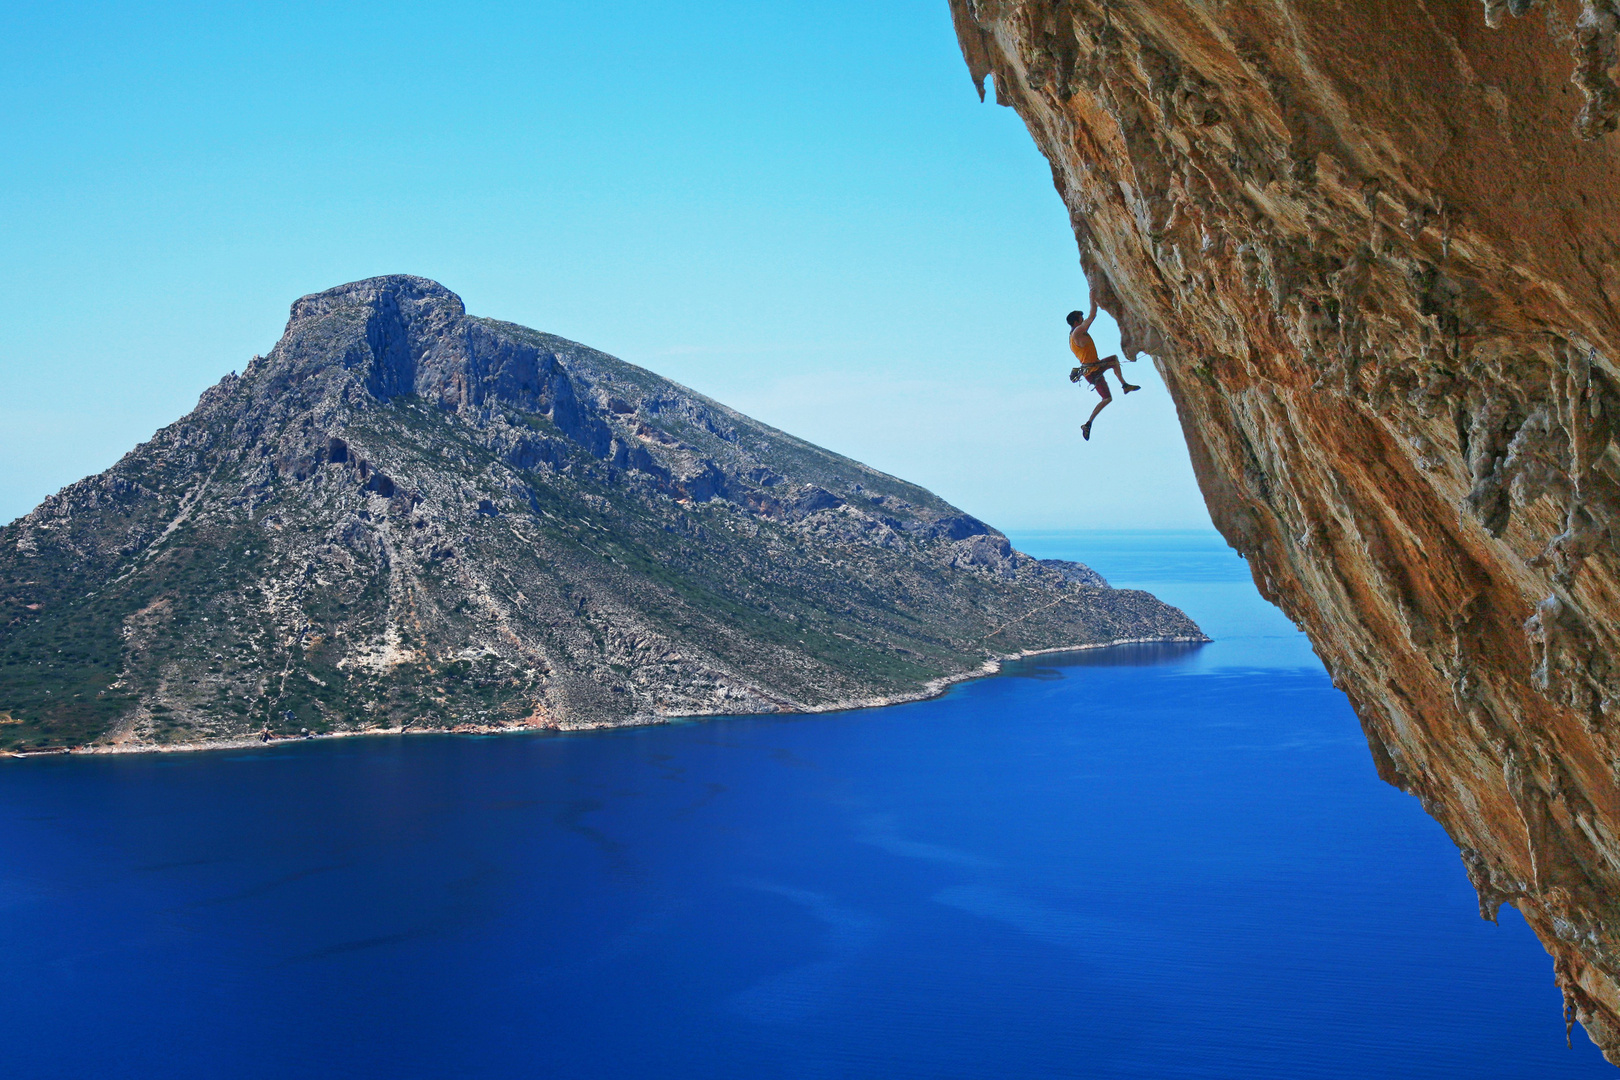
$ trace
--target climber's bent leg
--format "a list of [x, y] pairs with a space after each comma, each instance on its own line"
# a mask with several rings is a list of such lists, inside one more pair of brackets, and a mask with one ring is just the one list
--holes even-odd
[[1101, 362], [1100, 372], [1112, 371], [1119, 380], [1124, 393], [1129, 393], [1142, 388], [1138, 385], [1130, 384], [1124, 377], [1117, 355], [1110, 355]]

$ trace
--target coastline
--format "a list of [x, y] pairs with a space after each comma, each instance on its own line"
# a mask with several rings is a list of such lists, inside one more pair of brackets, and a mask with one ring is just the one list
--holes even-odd
[[650, 726], [676, 721], [739, 715], [813, 715], [880, 708], [939, 698], [955, 685], [1000, 674], [1005, 663], [1037, 656], [1110, 648], [1130, 644], [1206, 643], [1214, 640], [1203, 634], [1119, 638], [1108, 641], [999, 654], [986, 660], [979, 668], [931, 679], [918, 691], [878, 697], [844, 700], [802, 708], [783, 707], [767, 712], [706, 711], [674, 712], [638, 716], [625, 723], [554, 722], [492, 725], [466, 723], [449, 725], [354, 729], [286, 737], [232, 736], [173, 744], [135, 743], [42, 750], [0, 752], [0, 757], [19, 759], [57, 756], [186, 753], [234, 749], [248, 749], [315, 740], [387, 735], [440, 734], [517, 734], [543, 731], [574, 732]]

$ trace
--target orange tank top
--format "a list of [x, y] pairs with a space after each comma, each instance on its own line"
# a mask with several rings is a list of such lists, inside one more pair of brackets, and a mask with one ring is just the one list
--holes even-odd
[[1091, 337], [1087, 331], [1077, 326], [1071, 332], [1069, 339], [1071, 350], [1085, 367], [1096, 365], [1099, 361], [1096, 347]]

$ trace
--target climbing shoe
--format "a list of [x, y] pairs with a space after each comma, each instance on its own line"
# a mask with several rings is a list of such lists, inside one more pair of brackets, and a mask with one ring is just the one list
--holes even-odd
[[1081, 428], [1082, 435], [1084, 440], [1089, 441], [1091, 430], [1091, 421], [1086, 421]]
[[1128, 394], [1129, 393], [1141, 389], [1141, 386], [1137, 385], [1122, 383], [1123, 392]]

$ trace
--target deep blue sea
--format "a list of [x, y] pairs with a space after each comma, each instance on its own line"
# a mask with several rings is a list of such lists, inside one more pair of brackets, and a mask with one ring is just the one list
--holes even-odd
[[823, 717], [729, 719], [626, 731], [561, 735], [372, 737], [184, 755], [0, 761], [0, 1076], [34, 1078], [982, 1078], [1609, 1078], [1615, 1074], [1578, 1030], [1568, 1050], [1549, 959], [1511, 908], [1496, 927], [1483, 922], [1454, 847], [1414, 800], [1377, 781], [1358, 723], [1299, 633], [1256, 596], [1243, 563], [1210, 533], [1017, 535], [1031, 554], [1083, 558], [1119, 585], [1143, 586], [1186, 608], [1218, 640], [1204, 647], [1135, 647], [1029, 662], [931, 702]]

